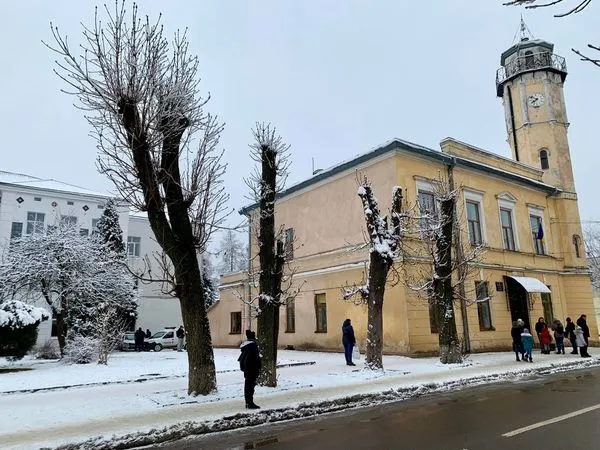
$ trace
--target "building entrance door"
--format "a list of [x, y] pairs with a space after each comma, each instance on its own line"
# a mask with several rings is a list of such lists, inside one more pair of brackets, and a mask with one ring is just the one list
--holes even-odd
[[518, 319], [522, 319], [525, 323], [525, 327], [531, 331], [529, 316], [528, 301], [528, 295], [526, 290], [516, 281], [509, 277], [504, 276], [507, 292], [512, 321], [516, 321]]

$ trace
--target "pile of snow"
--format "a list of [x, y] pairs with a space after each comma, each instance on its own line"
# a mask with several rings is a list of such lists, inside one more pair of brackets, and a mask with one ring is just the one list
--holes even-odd
[[17, 300], [12, 300], [0, 303], [0, 326], [14, 329], [36, 324], [49, 318], [48, 312], [44, 309], [27, 304]]

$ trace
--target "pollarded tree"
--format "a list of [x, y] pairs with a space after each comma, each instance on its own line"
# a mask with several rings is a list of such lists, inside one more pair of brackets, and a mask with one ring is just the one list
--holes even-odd
[[[554, 15], [554, 17], [561, 18], [580, 13], [584, 11], [587, 7], [591, 5], [592, 0], [512, 0], [503, 4], [509, 6], [515, 5], [524, 6], [528, 9], [532, 9], [556, 6], [564, 2], [568, 2], [569, 6], [564, 10]], [[589, 62], [599, 67], [600, 67], [600, 57], [593, 58], [585, 55], [577, 49], [571, 49], [574, 53], [580, 56], [581, 60]], [[588, 48], [600, 52], [600, 45], [596, 45], [588, 44]]]
[[462, 232], [458, 215], [457, 200], [460, 192], [454, 187], [451, 174], [448, 179], [432, 180], [432, 191], [430, 197], [420, 199], [419, 203], [413, 208], [406, 226], [403, 230], [402, 248], [401, 279], [406, 287], [428, 302], [437, 317], [440, 359], [442, 363], [462, 363], [462, 348], [457, 330], [454, 303], [458, 301], [464, 304], [490, 300], [487, 292], [477, 292], [465, 289], [465, 281], [473, 277], [478, 270], [475, 263], [479, 262], [483, 251], [483, 245], [463, 247], [460, 239]]
[[[376, 370], [383, 369], [383, 309], [385, 289], [390, 271], [395, 275], [394, 264], [400, 245], [404, 218], [401, 211], [402, 203], [402, 190], [398, 187], [394, 187], [392, 194], [391, 220], [381, 215], [378, 202], [374, 195], [370, 182], [365, 176], [359, 183], [358, 195], [362, 203], [364, 216], [367, 228], [367, 244], [369, 251], [369, 260], [367, 268], [368, 278], [359, 285], [343, 289], [343, 299], [359, 298], [359, 304], [366, 304], [368, 313], [367, 337], [366, 342], [366, 367]], [[397, 277], [393, 277], [392, 283], [397, 283]]]
[[204, 252], [211, 235], [227, 215], [225, 205], [228, 197], [224, 190], [222, 177], [225, 169], [217, 148], [223, 127], [214, 116], [206, 113], [204, 108], [208, 100], [199, 97], [198, 58], [189, 53], [187, 33], [176, 32], [171, 43], [166, 37], [160, 22], [140, 17], [135, 3], [129, 17], [123, 1], [116, 0], [114, 10], [105, 7], [107, 21], [101, 21], [98, 11], [93, 26], [84, 28], [81, 51], [74, 52], [56, 27], [52, 28], [55, 43], [50, 48], [60, 56], [56, 72], [66, 83], [88, 113], [87, 118], [96, 136], [100, 153], [100, 169], [111, 179], [122, 198], [138, 210], [147, 212], [149, 223], [167, 261], [166, 272], [160, 281], [170, 286], [169, 292], [180, 300], [183, 322], [187, 332], [189, 377], [187, 390], [190, 395], [208, 394], [216, 388], [215, 367], [201, 271], [198, 256]]
[[[57, 336], [62, 357], [65, 348], [69, 325], [73, 323], [72, 316], [75, 310], [78, 315], [94, 319], [93, 309], [97, 304], [104, 303], [128, 308], [135, 312], [136, 302], [136, 295], [132, 278], [125, 272], [124, 268], [106, 256], [106, 251], [94, 241], [85, 236], [81, 236], [75, 228], [60, 226], [54, 230], [25, 236], [11, 240], [10, 246], [5, 250], [0, 265], [0, 300], [16, 298], [20, 300], [35, 302], [41, 298], [48, 306], [56, 322]], [[86, 323], [75, 323], [75, 328], [85, 329]], [[85, 308], [92, 308], [83, 312], [78, 311]]]
[[255, 306], [257, 317], [257, 337], [262, 356], [262, 367], [258, 380], [260, 384], [272, 387], [277, 385], [276, 367], [279, 326], [279, 307], [288, 300], [281, 288], [284, 275], [285, 255], [284, 244], [280, 234], [275, 231], [275, 203], [277, 194], [283, 189], [287, 177], [289, 164], [289, 147], [269, 124], [258, 123], [253, 133], [255, 141], [250, 147], [252, 159], [258, 164], [254, 172], [246, 181], [254, 199], [259, 204], [258, 219], [258, 227], [259, 267], [259, 292], [257, 298], [248, 300]]

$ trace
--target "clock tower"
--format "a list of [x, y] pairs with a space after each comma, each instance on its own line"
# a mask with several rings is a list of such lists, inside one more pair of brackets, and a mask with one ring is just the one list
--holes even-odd
[[527, 28], [522, 20], [520, 41], [501, 54], [501, 67], [497, 72], [496, 81], [497, 95], [503, 99], [509, 145], [514, 159], [525, 164], [542, 170], [544, 183], [560, 188], [563, 192], [575, 193], [575, 189], [567, 135], [568, 125], [563, 88], [567, 73], [565, 59], [553, 53], [554, 45], [546, 41], [526, 36]]

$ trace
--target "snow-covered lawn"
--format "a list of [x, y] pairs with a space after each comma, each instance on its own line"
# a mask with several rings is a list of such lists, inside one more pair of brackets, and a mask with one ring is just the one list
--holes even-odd
[[[243, 376], [238, 367], [239, 349], [215, 349], [215, 358], [219, 391], [204, 397], [189, 397], [186, 393], [187, 358], [185, 353], [166, 351], [158, 353], [115, 353], [107, 366], [89, 365], [64, 365], [60, 363], [27, 359], [12, 364], [0, 361], [0, 368], [32, 368], [28, 371], [0, 373], [0, 410], [4, 412], [0, 427], [1, 448], [34, 448], [84, 440], [91, 437], [144, 432], [187, 421], [202, 422], [219, 420], [226, 416], [245, 413], [243, 397]], [[585, 360], [575, 355], [534, 355], [534, 363], [515, 363], [513, 353], [493, 353], [472, 355], [463, 365], [441, 365], [436, 358], [384, 357], [385, 372], [373, 372], [362, 369], [363, 361], [358, 361], [356, 367], [346, 367], [342, 353], [279, 351], [279, 386], [275, 388], [257, 388], [255, 401], [264, 408], [259, 414], [265, 415], [265, 409], [286, 409], [321, 404], [325, 401], [354, 396], [364, 400], [366, 395], [382, 393], [405, 388], [468, 384], [469, 379], [480, 382], [484, 376], [486, 382], [528, 374], [533, 370], [550, 369], [545, 371], [564, 370], [572, 366], [600, 363], [599, 359]], [[395, 397], [376, 395], [374, 401], [389, 401]], [[241, 420], [240, 425], [254, 422]]]

